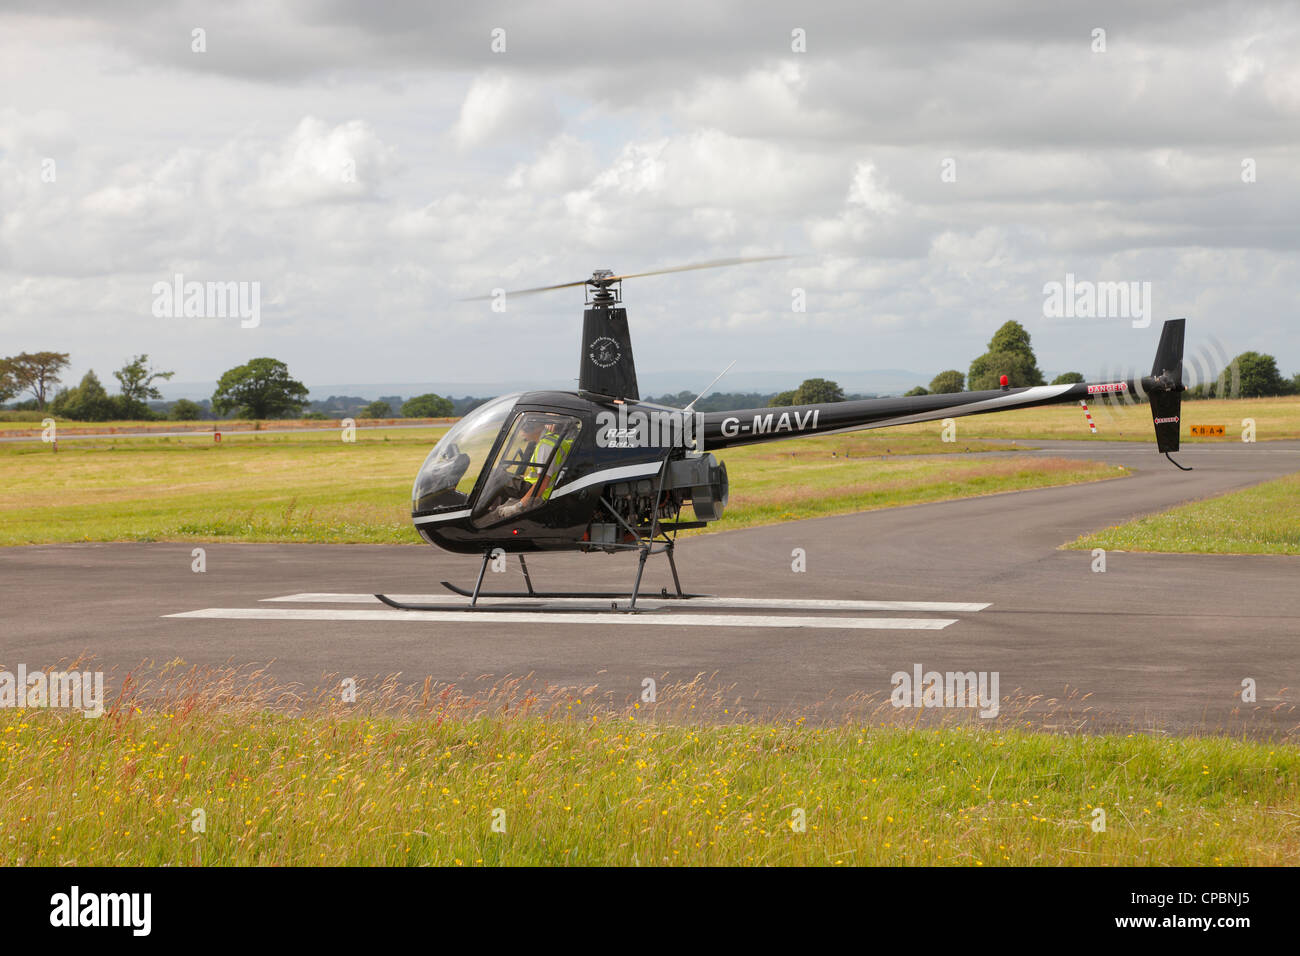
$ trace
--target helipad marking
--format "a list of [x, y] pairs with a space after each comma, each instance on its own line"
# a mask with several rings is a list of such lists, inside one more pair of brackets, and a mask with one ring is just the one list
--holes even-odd
[[[802, 610], [873, 611], [976, 612], [989, 607], [990, 603], [950, 602], [796, 599], [728, 597], [700, 597], [687, 600], [663, 599], [656, 594], [648, 594], [639, 599], [638, 605], [647, 608], [752, 608]], [[280, 597], [264, 598], [262, 602], [277, 603], [381, 604], [373, 594], [349, 593], [305, 592]], [[445, 594], [388, 594], [391, 599], [408, 604], [468, 603], [468, 599], [455, 595]], [[546, 605], [597, 605], [597, 600], [589, 598], [545, 598]], [[526, 598], [499, 598], [481, 597], [480, 603], [518, 603]], [[622, 598], [620, 607], [627, 601]]]
[[608, 612], [589, 613], [510, 611], [484, 613], [471, 611], [406, 611], [390, 609], [247, 608], [208, 608], [164, 616], [172, 618], [273, 621], [419, 622], [465, 623], [542, 623], [580, 625], [644, 625], [722, 627], [909, 630], [939, 630], [956, 623], [955, 619], [929, 618], [875, 618], [685, 614], [628, 614]]

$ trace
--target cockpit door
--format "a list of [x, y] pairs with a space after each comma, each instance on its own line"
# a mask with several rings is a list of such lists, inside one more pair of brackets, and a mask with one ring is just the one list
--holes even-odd
[[575, 417], [552, 412], [526, 411], [519, 414], [512, 424], [506, 439], [500, 446], [477, 498], [473, 512], [474, 523], [481, 527], [493, 525], [531, 511], [549, 500], [555, 488], [564, 477], [581, 430], [581, 421]]

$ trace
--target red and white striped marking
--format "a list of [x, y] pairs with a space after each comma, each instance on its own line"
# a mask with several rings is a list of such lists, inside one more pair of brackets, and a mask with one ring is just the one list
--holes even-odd
[[1097, 434], [1097, 429], [1095, 423], [1088, 409], [1087, 401], [1080, 400], [1080, 404], [1084, 410], [1086, 418], [1092, 434]]

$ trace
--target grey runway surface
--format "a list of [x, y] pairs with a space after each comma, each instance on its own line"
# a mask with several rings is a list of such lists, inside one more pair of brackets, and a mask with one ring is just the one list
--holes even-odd
[[[473, 686], [528, 674], [537, 685], [596, 686], [619, 704], [637, 697], [647, 676], [664, 686], [702, 676], [746, 712], [763, 716], [803, 711], [832, 720], [861, 695], [887, 702], [895, 671], [997, 671], [1005, 718], [1014, 713], [1036, 726], [1060, 729], [1291, 735], [1300, 727], [1300, 557], [1109, 553], [1106, 573], [1094, 573], [1091, 553], [1058, 549], [1080, 534], [1190, 500], [1244, 487], [1300, 469], [1300, 442], [1189, 445], [1178, 458], [1196, 470], [1180, 473], [1145, 443], [1032, 442], [1031, 454], [1094, 458], [1137, 469], [1132, 478], [862, 513], [684, 539], [677, 556], [686, 589], [720, 596], [699, 606], [651, 601], [637, 617], [608, 613], [608, 604], [565, 605], [557, 616], [522, 610], [421, 615], [389, 610], [368, 596], [377, 590], [455, 605], [438, 580], [472, 585], [479, 561], [426, 547], [206, 544], [206, 572], [193, 573], [190, 543], [57, 545], [0, 549], [4, 602], [0, 668], [47, 666], [88, 653], [119, 674], [146, 659], [211, 664], [269, 662], [275, 678], [314, 688], [326, 674], [447, 681]], [[529, 560], [535, 586], [558, 590], [628, 588], [636, 562], [631, 556], [541, 555]], [[514, 590], [523, 585], [514, 562], [505, 574], [488, 574], [485, 587]], [[662, 558], [650, 559], [647, 592], [671, 585]], [[1242, 681], [1256, 681], [1257, 702], [1241, 702]], [[806, 553], [806, 572], [791, 570], [795, 548]]]

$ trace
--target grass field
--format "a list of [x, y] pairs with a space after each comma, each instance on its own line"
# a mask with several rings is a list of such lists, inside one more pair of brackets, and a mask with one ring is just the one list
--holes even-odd
[[928, 729], [847, 724], [813, 728], [801, 722], [707, 724], [720, 703], [665, 687], [658, 704], [690, 719], [667, 719], [639, 708], [594, 710], [573, 694], [471, 701], [436, 686], [362, 713], [336, 701], [297, 716], [264, 710], [265, 700], [243, 705], [217, 702], [203, 679], [163, 701], [120, 703], [98, 720], [44, 710], [8, 710], [0, 727], [0, 865], [313, 865], [678, 864], [1225, 865], [1294, 863], [1300, 853], [1300, 748], [1218, 738], [1064, 735], [960, 725]]
[[[1025, 457], [890, 458], [883, 460], [843, 460], [812, 451], [837, 440], [826, 438], [792, 442], [787, 446], [760, 446], [729, 451], [725, 454], [732, 490], [725, 518], [709, 527], [716, 531], [897, 506], [1127, 476], [1126, 469], [1097, 462], [1055, 458]], [[903, 441], [894, 436], [889, 441], [896, 450]], [[842, 455], [845, 441], [837, 439]]]
[[[64, 441], [56, 454], [42, 443], [0, 444], [0, 545], [91, 540], [218, 540], [362, 543], [417, 543], [409, 516], [409, 489], [422, 460], [444, 429], [432, 429], [358, 430], [355, 442], [345, 443], [332, 431], [291, 434], [228, 433], [217, 446], [209, 435]], [[733, 490], [729, 511], [716, 529], [1018, 489], [1040, 487], [1123, 475], [1124, 471], [1097, 463], [1045, 459], [952, 457], [961, 451], [1008, 449], [1015, 445], [944, 443], [935, 435], [876, 434], [809, 439], [726, 452]], [[900, 456], [941, 454], [945, 457], [909, 458]]]
[[[1098, 429], [1097, 436], [1090, 435], [1082, 409], [1075, 405], [1058, 405], [973, 416], [955, 419], [959, 440], [978, 438], [1009, 439], [1039, 439], [1155, 441], [1149, 405], [1112, 405], [1096, 403], [1089, 406]], [[1182, 442], [1195, 443], [1206, 442], [1241, 441], [1242, 422], [1246, 417], [1255, 419], [1257, 441], [1300, 439], [1300, 395], [1280, 398], [1186, 401], [1182, 404], [1180, 435]], [[898, 426], [889, 430], [895, 434], [938, 434], [940, 427], [938, 421], [914, 425]], [[1193, 438], [1190, 434], [1191, 425], [1225, 425], [1225, 436], [1221, 438]]]
[[1300, 555], [1300, 472], [1236, 492], [1183, 505], [1162, 513], [1147, 516], [1082, 537], [1068, 546], [1077, 549], [1101, 548], [1128, 551], [1191, 553], [1279, 554]]
[[[1243, 418], [1255, 419], [1258, 441], [1300, 439], [1300, 395], [1277, 398], [1188, 401], [1183, 402], [1181, 440], [1187, 442], [1220, 441], [1240, 441]], [[960, 418], [956, 419], [959, 439], [1090, 439], [1083, 411], [1076, 405], [1057, 405]], [[223, 431], [319, 427], [327, 423], [294, 419], [279, 421], [172, 422], [168, 421], [139, 422], [121, 421], [98, 423], [59, 421], [60, 432], [67, 435], [115, 431], [174, 431], [192, 428], [210, 433], [215, 425]], [[1152, 441], [1153, 431], [1149, 406], [1099, 403], [1089, 404], [1102, 440]], [[0, 434], [41, 434], [39, 413], [21, 413], [24, 419], [39, 415], [33, 420], [8, 420], [0, 414]], [[896, 426], [879, 433], [894, 436], [938, 436], [941, 426], [938, 421], [914, 425]], [[1200, 424], [1225, 425], [1226, 433], [1223, 438], [1192, 438], [1189, 427]], [[390, 419], [397, 424], [421, 420]]]

